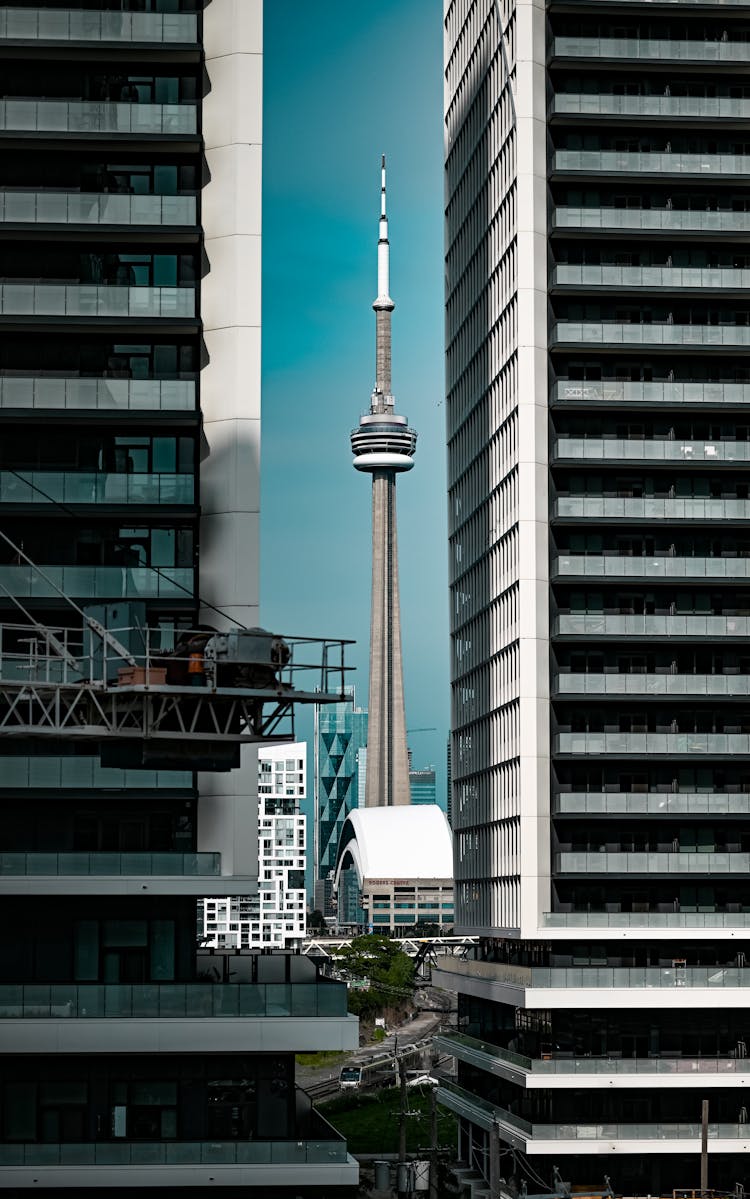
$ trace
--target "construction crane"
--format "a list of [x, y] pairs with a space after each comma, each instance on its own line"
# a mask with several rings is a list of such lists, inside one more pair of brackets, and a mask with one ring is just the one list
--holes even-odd
[[132, 768], [228, 770], [238, 765], [242, 743], [294, 740], [294, 706], [345, 701], [346, 664], [344, 640], [280, 636], [259, 628], [219, 631], [206, 626], [193, 630], [145, 624], [145, 604], [128, 601], [82, 608], [19, 548], [19, 552], [78, 615], [77, 627], [49, 627], [33, 617], [18, 599], [0, 584], [0, 588], [24, 617], [24, 623], [0, 623], [0, 737], [18, 737], [92, 744], [104, 765]]
[[438, 730], [434, 727], [426, 727], [422, 728], [415, 728], [407, 729], [407, 735], [413, 733], [435, 732]]

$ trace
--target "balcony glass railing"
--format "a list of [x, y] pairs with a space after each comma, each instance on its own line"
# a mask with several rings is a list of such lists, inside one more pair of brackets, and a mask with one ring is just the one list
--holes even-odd
[[[516, 1129], [530, 1141], [539, 1140], [632, 1141], [701, 1141], [701, 1124], [667, 1124], [663, 1123], [641, 1124], [530, 1124], [522, 1118], [442, 1078], [436, 1096], [441, 1104], [488, 1129], [498, 1121]], [[708, 1124], [708, 1140], [747, 1140], [748, 1124]]]
[[71, 597], [84, 598], [159, 598], [188, 599], [193, 596], [195, 581], [193, 568], [160, 567], [156, 570], [149, 567], [111, 566], [42, 566], [44, 578], [34, 566], [1, 565], [0, 570], [0, 588], [19, 598], [58, 598], [61, 590]]
[[627, 912], [623, 913], [605, 912], [543, 913], [543, 924], [549, 928], [635, 928], [654, 929], [658, 928], [707, 929], [742, 928], [750, 927], [750, 912], [682, 912]]
[[166, 380], [0, 376], [0, 409], [52, 409], [69, 410], [92, 409], [130, 411], [190, 411], [196, 408], [196, 384], [191, 380]]
[[221, 869], [221, 854], [208, 852], [194, 853], [169, 852], [155, 853], [114, 853], [78, 852], [48, 853], [44, 852], [14, 853], [0, 852], [0, 876], [138, 876], [142, 875], [175, 876], [219, 876]]
[[102, 1167], [138, 1165], [153, 1168], [165, 1166], [234, 1165], [238, 1166], [347, 1163], [346, 1141], [334, 1139], [332, 1131], [330, 1140], [253, 1141], [209, 1142], [115, 1142], [50, 1144], [36, 1143], [0, 1145], [0, 1166], [75, 1167], [98, 1166]]
[[750, 969], [742, 967], [705, 966], [701, 967], [557, 967], [553, 968], [535, 967], [531, 969], [531, 986], [542, 988], [680, 988], [686, 987], [743, 988], [750, 987]]
[[596, 578], [651, 578], [656, 579], [679, 578], [742, 580], [750, 579], [750, 558], [711, 558], [691, 557], [687, 558], [656, 555], [649, 557], [629, 557], [610, 554], [601, 556], [587, 555], [560, 556], [552, 563], [551, 578], [573, 577]]
[[663, 208], [641, 209], [630, 209], [599, 207], [572, 207], [558, 206], [553, 212], [552, 225], [554, 229], [587, 229], [676, 232], [714, 232], [732, 234], [750, 232], [750, 212], [681, 210]]
[[636, 152], [601, 150], [555, 150], [553, 157], [554, 170], [562, 172], [605, 173], [638, 173], [669, 175], [728, 175], [733, 176], [750, 174], [750, 156], [712, 153]]
[[694, 674], [598, 674], [560, 673], [554, 681], [554, 691], [556, 695], [668, 696], [727, 697], [750, 696], [750, 675], [730, 675], [722, 674], [702, 675]]
[[104, 984], [0, 985], [0, 1019], [99, 1018], [194, 1018], [232, 1016], [341, 1017], [347, 1015], [347, 992], [345, 984], [333, 982], [307, 983], [229, 983], [179, 983], [127, 985]]
[[620, 266], [613, 264], [587, 265], [580, 264], [559, 264], [552, 270], [552, 285], [636, 289], [640, 288], [709, 289], [744, 289], [750, 287], [750, 270], [726, 268], [649, 266]]
[[562, 614], [553, 622], [553, 633], [561, 635], [586, 634], [623, 636], [696, 637], [750, 637], [750, 616], [656, 615], [627, 615], [596, 613], [582, 613]]
[[738, 499], [718, 499], [698, 497], [673, 498], [639, 497], [562, 496], [553, 502], [552, 512], [555, 517], [676, 520], [691, 519], [712, 521], [721, 520], [750, 520], [750, 500]]
[[0, 99], [0, 131], [19, 133], [73, 133], [140, 136], [159, 135], [194, 135], [197, 131], [197, 107], [191, 104], [143, 104], [100, 101], [64, 100]]
[[18, 283], [0, 283], [0, 315], [10, 316], [83, 317], [149, 318], [191, 318], [195, 316], [196, 289], [185, 287], [135, 287], [88, 284]]
[[136, 790], [167, 789], [192, 789], [194, 775], [189, 771], [161, 771], [136, 769], [128, 770], [102, 766], [98, 757], [72, 756], [59, 757], [38, 755], [9, 755], [0, 757], [0, 788], [53, 790], [68, 789], [99, 789], [106, 790], [128, 788]]
[[194, 478], [192, 474], [123, 474], [115, 473], [34, 471], [14, 472], [0, 471], [0, 503], [19, 504], [42, 503], [91, 504], [193, 504], [195, 491]]
[[579, 322], [557, 321], [552, 329], [551, 344], [581, 343], [585, 345], [596, 344], [635, 345], [664, 345], [705, 347], [750, 347], [750, 326], [724, 325], [696, 325], [620, 323], [616, 321], [602, 322]]
[[585, 694], [608, 695], [670, 696], [674, 695], [734, 697], [750, 695], [750, 675], [738, 675], [716, 674], [712, 675], [670, 674], [592, 674], [562, 673], [556, 678], [554, 689], [557, 695], [572, 695]]
[[65, 41], [156, 43], [172, 44], [179, 43], [194, 44], [197, 40], [197, 19], [195, 15], [171, 13], [138, 13], [78, 10], [72, 7], [58, 10], [10, 7], [0, 12], [0, 39], [30, 41], [40, 40]]
[[730, 754], [746, 756], [750, 753], [750, 735], [738, 733], [680, 733], [564, 732], [553, 736], [553, 748], [556, 753], [581, 755], [598, 754], [630, 755], [635, 754], [691, 755], [696, 754], [717, 755], [721, 756]]
[[552, 386], [551, 399], [558, 402], [573, 401], [627, 403], [651, 403], [668, 405], [693, 404], [743, 405], [750, 403], [750, 385], [729, 383], [707, 383], [623, 382], [615, 380], [591, 381], [577, 381], [560, 379]]
[[621, 1057], [540, 1059], [528, 1057], [461, 1033], [441, 1034], [436, 1037], [436, 1043], [443, 1052], [481, 1068], [490, 1069], [498, 1062], [519, 1068], [534, 1074], [595, 1074], [599, 1075], [626, 1074], [720, 1074], [733, 1075], [750, 1073], [750, 1059], [720, 1058], [625, 1058]]
[[750, 793], [659, 792], [562, 792], [553, 799], [554, 813], [577, 814], [644, 814], [664, 816], [679, 815], [750, 815]]
[[738, 852], [582, 852], [562, 851], [553, 855], [553, 870], [560, 874], [602, 873], [650, 875], [687, 874], [747, 874], [750, 870], [750, 854]]
[[631, 59], [642, 61], [682, 61], [700, 63], [750, 63], [750, 45], [744, 42], [699, 40], [573, 37], [555, 37], [553, 41], [553, 55], [557, 57], [600, 57], [620, 60]]
[[191, 196], [133, 195], [89, 193], [0, 191], [0, 222], [19, 224], [68, 224], [134, 226], [189, 226], [196, 224], [196, 199]]
[[703, 98], [684, 96], [643, 95], [639, 96], [614, 95], [610, 93], [590, 94], [558, 93], [551, 101], [551, 113], [555, 115], [588, 115], [646, 117], [657, 116], [683, 118], [714, 119], [728, 118], [746, 120], [750, 115], [750, 100], [740, 98], [722, 97]]
[[630, 439], [590, 437], [580, 438], [557, 436], [553, 448], [553, 461], [573, 460], [616, 461], [663, 461], [689, 463], [704, 462], [750, 462], [750, 441], [706, 441], [647, 439]]

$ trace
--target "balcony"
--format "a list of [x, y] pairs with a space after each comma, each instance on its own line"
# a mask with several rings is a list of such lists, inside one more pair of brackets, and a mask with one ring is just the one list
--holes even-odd
[[617, 756], [644, 755], [681, 756], [704, 755], [718, 756], [735, 755], [746, 757], [750, 754], [750, 735], [738, 733], [663, 733], [597, 732], [565, 732], [554, 735], [552, 739], [553, 752], [562, 755], [610, 755]]
[[195, 136], [197, 132], [197, 107], [191, 104], [141, 104], [100, 101], [64, 100], [0, 99], [0, 132], [19, 134], [51, 133], [140, 137], [161, 136]]
[[257, 875], [221, 875], [221, 854], [210, 852], [190, 853], [172, 852], [150, 853], [48, 852], [0, 853], [0, 895], [26, 896], [39, 895], [116, 896], [147, 892], [151, 895], [207, 896], [219, 893], [223, 896], [249, 895], [257, 890]]
[[589, 912], [543, 913], [543, 926], [548, 929], [578, 929], [582, 928], [615, 929], [620, 932], [624, 929], [645, 929], [653, 933], [659, 930], [681, 929], [686, 933], [698, 933], [707, 930], [732, 932], [737, 929], [750, 928], [750, 912], [692, 912], [683, 910], [679, 912]]
[[618, 95], [606, 93], [595, 94], [557, 93], [552, 100], [549, 111], [552, 116], [594, 116], [642, 118], [657, 117], [710, 121], [723, 119], [746, 120], [750, 117], [750, 100], [740, 98], [722, 97], [701, 98], [684, 96], [644, 95]]
[[139, 791], [158, 789], [191, 791], [193, 787], [193, 774], [189, 771], [161, 771], [136, 769], [128, 770], [102, 766], [98, 757], [71, 756], [57, 757], [36, 754], [32, 756], [12, 755], [0, 756], [0, 788], [14, 790], [107, 790], [127, 788]]
[[750, 816], [750, 793], [738, 792], [714, 793], [700, 792], [561, 792], [554, 798], [553, 809], [556, 814], [600, 814], [677, 816], [690, 815], [732, 816], [737, 815]]
[[750, 45], [744, 42], [696, 40], [569, 37], [554, 37], [552, 50], [553, 58], [591, 58], [659, 63], [664, 62], [684, 62], [698, 65], [722, 63], [741, 65], [750, 62]]
[[84, 599], [116, 599], [120, 598], [177, 599], [192, 601], [195, 587], [195, 573], [193, 568], [109, 566], [32, 566], [1, 565], [0, 570], [0, 589], [18, 598], [50, 599], [59, 600], [61, 591], [71, 598]]
[[560, 173], [607, 174], [687, 175], [702, 176], [716, 175], [743, 176], [750, 175], [750, 156], [712, 153], [638, 152], [599, 150], [556, 150], [553, 155], [553, 170]]
[[728, 674], [699, 675], [695, 674], [627, 674], [623, 673], [599, 674], [559, 673], [554, 681], [553, 688], [555, 696], [595, 695], [599, 696], [680, 697], [702, 698], [706, 697], [737, 698], [750, 696], [750, 675]]
[[0, 191], [0, 223], [39, 225], [65, 225], [147, 227], [194, 226], [197, 220], [197, 204], [194, 196], [128, 195], [93, 193], [43, 191], [39, 192]]
[[696, 638], [727, 637], [750, 637], [750, 616], [735, 616], [608, 614], [598, 612], [561, 614], [553, 622], [553, 635], [586, 635], [627, 637]]
[[745, 581], [750, 579], [750, 558], [730, 557], [726, 558], [676, 557], [658, 555], [635, 557], [607, 554], [599, 556], [587, 555], [558, 556], [551, 565], [551, 578], [622, 578], [645, 579], [685, 579], [734, 580]]
[[626, 345], [669, 346], [705, 348], [717, 347], [750, 348], [750, 326], [726, 325], [696, 325], [662, 324], [606, 322], [574, 322], [559, 320], [552, 327], [550, 340], [553, 346], [579, 343], [586, 347], [593, 345]]
[[54, 42], [133, 43], [175, 45], [194, 45], [197, 41], [197, 19], [195, 15], [168, 13], [137, 13], [79, 10], [57, 10], [25, 8], [6, 8], [0, 14], [0, 39], [4, 41], [50, 41]]
[[552, 460], [558, 462], [586, 460], [600, 462], [614, 461], [653, 462], [707, 463], [730, 462], [750, 463], [750, 441], [697, 441], [650, 439], [643, 438], [633, 439], [558, 436], [553, 446]]
[[586, 207], [582, 208], [558, 206], [552, 215], [552, 228], [558, 230], [563, 229], [642, 232], [684, 232], [693, 234], [716, 233], [729, 235], [750, 233], [750, 212], [681, 210], [663, 208], [633, 209], [602, 207]]
[[[486, 1131], [496, 1126], [502, 1140], [530, 1155], [558, 1153], [603, 1155], [613, 1151], [670, 1154], [700, 1153], [701, 1124], [531, 1124], [520, 1117], [446, 1080], [441, 1080], [437, 1093], [438, 1102]], [[708, 1136], [711, 1153], [735, 1153], [745, 1151], [750, 1140], [748, 1124], [708, 1124]]]
[[0, 504], [40, 504], [44, 503], [98, 505], [192, 505], [195, 501], [195, 482], [193, 474], [127, 474], [119, 473], [30, 471], [16, 472], [0, 471]]
[[105, 317], [121, 319], [194, 319], [196, 312], [196, 290], [190, 287], [136, 287], [90, 284], [16, 283], [3, 282], [0, 286], [0, 316], [23, 316], [65, 318], [73, 317], [94, 318]]
[[0, 376], [0, 409], [33, 409], [70, 411], [93, 410], [126, 412], [185, 411], [196, 411], [196, 386], [193, 381], [101, 378], [72, 378]]
[[579, 381], [560, 379], [552, 386], [551, 399], [555, 403], [574, 402], [623, 404], [640, 403], [669, 406], [686, 404], [707, 405], [740, 405], [750, 404], [750, 385], [730, 383], [707, 383], [625, 382], [614, 380], [592, 381]]
[[528, 1057], [461, 1033], [439, 1034], [435, 1039], [436, 1047], [444, 1053], [498, 1076], [517, 1080], [520, 1072], [526, 1086], [548, 1086], [559, 1080], [558, 1085], [569, 1087], [573, 1077], [584, 1085], [600, 1086], [602, 1076], [643, 1076], [643, 1082], [673, 1080], [677, 1085], [685, 1086], [687, 1074], [694, 1078], [694, 1085], [708, 1085], [721, 1086], [750, 1074], [750, 1059], [718, 1058], [625, 1058], [621, 1057], [540, 1059]]
[[221, 876], [221, 854], [209, 852], [195, 852], [191, 853], [171, 852], [149, 853], [49, 852], [0, 852], [0, 876], [110, 876]]
[[591, 495], [579, 496], [560, 496], [552, 505], [552, 515], [557, 518], [591, 518], [619, 520], [655, 520], [742, 521], [750, 519], [750, 500], [738, 499], [720, 499], [697, 497], [673, 498], [645, 497], [604, 497]]
[[714, 290], [741, 291], [750, 287], [750, 270], [726, 268], [700, 268], [657, 266], [620, 266], [612, 264], [593, 265], [573, 264], [561, 264], [553, 267], [551, 281], [553, 287], [570, 287], [620, 289], [629, 291], [670, 289], [677, 290]]
[[674, 875], [747, 875], [750, 870], [750, 854], [738, 852], [573, 852], [562, 851], [553, 855], [553, 871], [559, 875], [575, 875], [602, 874], [651, 876]]

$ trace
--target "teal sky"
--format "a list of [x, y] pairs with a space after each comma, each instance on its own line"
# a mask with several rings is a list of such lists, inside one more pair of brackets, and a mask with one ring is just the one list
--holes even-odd
[[[348, 434], [368, 405], [374, 378], [374, 311], [380, 154], [387, 153], [392, 292], [396, 305], [393, 321], [393, 381], [397, 410], [408, 416], [419, 435], [416, 466], [398, 485], [399, 548], [407, 726], [438, 729], [409, 737], [416, 767], [435, 763], [442, 787], [449, 716], [443, 304], [442, 4], [436, 0], [264, 0], [263, 361], [261, 575], [263, 625], [283, 632], [352, 638], [358, 703], [366, 706], [370, 573], [370, 481], [352, 470]], [[309, 737], [311, 727], [304, 717], [297, 733]]]

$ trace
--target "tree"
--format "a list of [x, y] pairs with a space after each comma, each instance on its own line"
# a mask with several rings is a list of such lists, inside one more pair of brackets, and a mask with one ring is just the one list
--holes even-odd
[[387, 937], [376, 934], [358, 936], [335, 952], [342, 973], [351, 981], [366, 981], [370, 983], [365, 991], [350, 991], [350, 1009], [356, 1013], [362, 1015], [389, 1007], [405, 1006], [410, 1002], [414, 987], [414, 965], [412, 959]]

